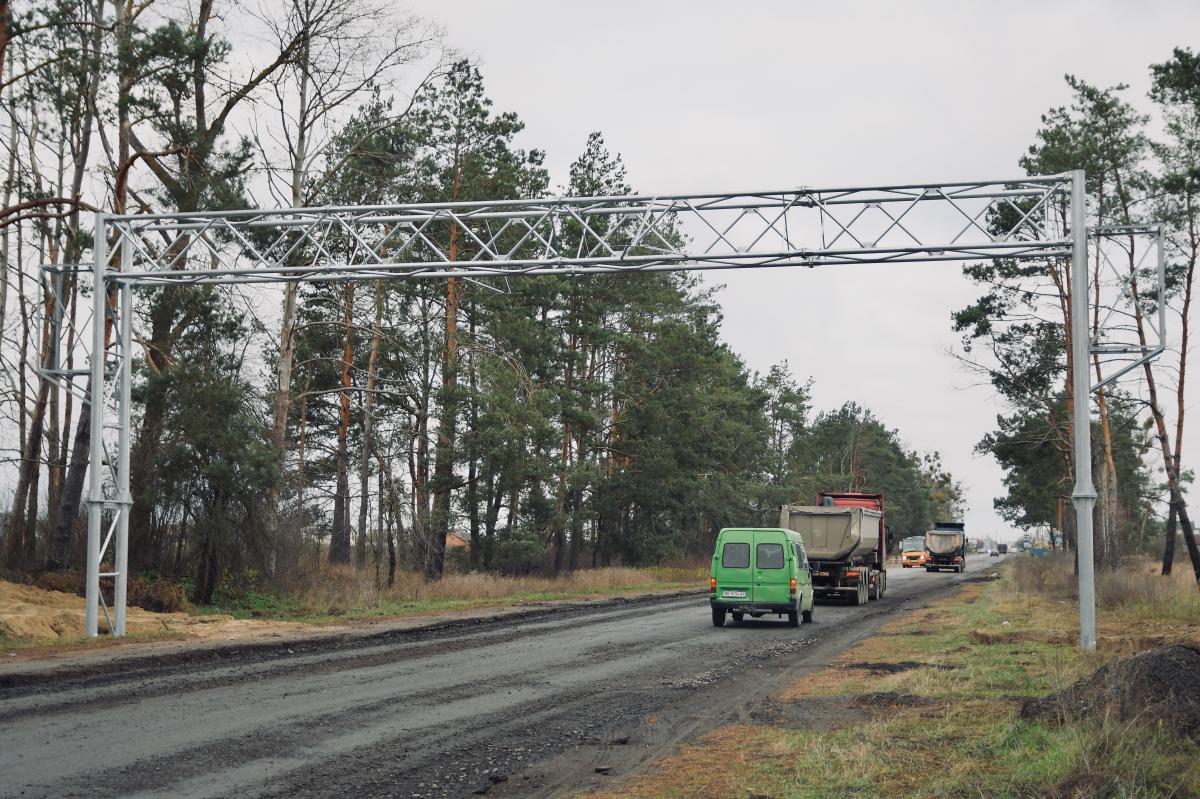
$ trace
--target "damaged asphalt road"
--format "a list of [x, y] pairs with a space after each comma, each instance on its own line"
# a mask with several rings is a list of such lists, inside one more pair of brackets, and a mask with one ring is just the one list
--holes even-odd
[[801, 675], [872, 632], [897, 612], [911, 609], [988, 569], [988, 558], [975, 555], [966, 575], [927, 574], [922, 570], [890, 570], [887, 597], [864, 608], [819, 603], [813, 624], [794, 629], [773, 618], [713, 629], [705, 595], [615, 601], [423, 630], [397, 631], [359, 638], [244, 648], [216, 656], [202, 651], [166, 658], [141, 658], [68, 671], [0, 675], [0, 795], [13, 797], [134, 796], [388, 797], [559, 796], [598, 786], [647, 764], [674, 746], [721, 723], [750, 719], [784, 681]]

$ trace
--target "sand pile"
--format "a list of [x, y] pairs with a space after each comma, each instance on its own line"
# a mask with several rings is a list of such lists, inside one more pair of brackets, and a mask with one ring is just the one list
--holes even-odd
[[[0, 639], [44, 641], [84, 636], [84, 598], [73, 594], [0, 580]], [[294, 623], [238, 620], [226, 615], [190, 615], [182, 612], [158, 613], [129, 606], [126, 621], [127, 633], [181, 633], [191, 636], [207, 638], [222, 636], [260, 635], [296, 629], [305, 626]], [[102, 610], [99, 621], [101, 632], [107, 631], [107, 623]]]

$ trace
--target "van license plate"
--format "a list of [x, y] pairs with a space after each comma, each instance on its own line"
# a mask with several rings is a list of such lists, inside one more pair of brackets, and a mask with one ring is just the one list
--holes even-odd
[[746, 591], [735, 591], [727, 590], [722, 592], [722, 596], [729, 598], [745, 598], [747, 595]]

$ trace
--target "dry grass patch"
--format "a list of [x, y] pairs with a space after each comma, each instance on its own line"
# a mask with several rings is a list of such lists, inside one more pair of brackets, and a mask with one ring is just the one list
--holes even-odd
[[427, 581], [414, 572], [398, 572], [392, 588], [380, 585], [374, 570], [360, 570], [350, 566], [325, 566], [283, 595], [248, 590], [219, 592], [206, 612], [230, 613], [235, 616], [324, 622], [342, 619], [382, 618], [456, 609], [490, 607], [542, 601], [602, 597], [627, 592], [647, 593], [660, 590], [705, 589], [708, 564], [635, 568], [621, 567], [581, 570], [558, 577], [527, 576], [509, 577], [482, 573], [450, 574], [437, 581]]

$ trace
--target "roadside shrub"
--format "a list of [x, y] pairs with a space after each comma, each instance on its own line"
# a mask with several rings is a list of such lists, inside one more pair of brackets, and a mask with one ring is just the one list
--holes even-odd
[[189, 608], [186, 585], [160, 577], [154, 577], [131, 575], [127, 587], [127, 603], [154, 612], [184, 612]]
[[1151, 615], [1155, 617], [1194, 622], [1200, 621], [1200, 591], [1189, 568], [1176, 569], [1171, 575], [1161, 576], [1158, 563], [1147, 559], [1129, 560], [1123, 568], [1113, 571], [1104, 571], [1097, 574], [1097, 604], [1104, 610], [1124, 609], [1138, 615]]
[[539, 569], [544, 555], [544, 548], [540, 542], [534, 538], [514, 536], [499, 539], [496, 545], [493, 560], [496, 569], [505, 575], [527, 575]]
[[1077, 582], [1074, 572], [1074, 561], [1072, 553], [1054, 552], [1044, 557], [1034, 558], [1022, 558], [1007, 570], [1004, 577], [1016, 593], [1041, 597], [1051, 599], [1074, 600], [1077, 594]]
[[[1200, 593], [1190, 569], [1181, 568], [1166, 576], [1161, 575], [1158, 562], [1148, 558], [1134, 557], [1128, 559], [1117, 569], [1098, 569], [1095, 576], [1097, 605], [1103, 611], [1123, 610], [1186, 621], [1200, 621]], [[1077, 600], [1077, 577], [1074, 572], [1074, 559], [1072, 553], [1059, 552], [1040, 558], [1021, 558], [1006, 571], [1005, 578], [1015, 593], [1055, 600], [1073, 601]]]
[[74, 570], [65, 570], [63, 571], [48, 571], [37, 574], [32, 581], [32, 585], [38, 588], [83, 596], [85, 592], [85, 575], [82, 571]]

